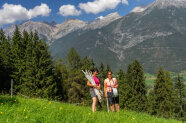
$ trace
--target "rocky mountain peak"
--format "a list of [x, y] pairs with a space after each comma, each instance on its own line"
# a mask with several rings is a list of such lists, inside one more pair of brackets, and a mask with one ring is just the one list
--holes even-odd
[[154, 7], [162, 8], [166, 8], [171, 6], [178, 7], [182, 7], [186, 8], [186, 0], [158, 0], [154, 1], [151, 5]]

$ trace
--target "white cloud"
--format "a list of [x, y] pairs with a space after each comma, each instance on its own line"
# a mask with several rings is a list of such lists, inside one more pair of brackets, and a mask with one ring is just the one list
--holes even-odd
[[79, 16], [81, 13], [81, 11], [77, 10], [74, 5], [69, 5], [71, 4], [67, 5], [64, 5], [59, 8], [59, 14], [63, 16]]
[[100, 16], [95, 19], [97, 19], [101, 20], [105, 17], [102, 16]]
[[51, 11], [47, 5], [45, 4], [41, 4], [40, 6], [36, 6], [34, 9], [30, 9], [28, 10], [22, 6], [20, 5], [9, 4], [5, 3], [2, 7], [2, 9], [0, 9], [0, 26], [4, 25], [5, 24], [9, 24], [13, 23], [17, 21], [29, 19], [39, 16], [39, 15], [44, 16], [48, 16]]
[[128, 6], [128, 1], [126, 0], [94, 0], [93, 2], [81, 3], [80, 2], [79, 7], [87, 13], [91, 13], [96, 14], [104, 11], [110, 9], [115, 9], [118, 5], [118, 4], [122, 2], [123, 4], [127, 4]]
[[46, 5], [48, 4], [43, 4], [43, 2], [40, 6], [36, 6], [34, 9], [30, 9], [28, 12], [28, 14], [29, 18], [33, 18], [39, 16], [39, 15], [44, 16], [49, 16], [50, 11], [51, 13], [51, 8], [50, 10], [48, 6]]
[[128, 0], [122, 0], [122, 3], [128, 5], [129, 5]]

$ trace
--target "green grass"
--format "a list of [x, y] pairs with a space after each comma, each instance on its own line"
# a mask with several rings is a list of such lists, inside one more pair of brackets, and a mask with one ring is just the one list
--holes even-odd
[[0, 96], [0, 122], [4, 123], [8, 122], [9, 123], [20, 123], [25, 122], [36, 123], [40, 123], [44, 122], [49, 123], [59, 123], [57, 122], [64, 123], [150, 123], [148, 122], [155, 123], [179, 123], [178, 121], [171, 119], [158, 118], [144, 113], [139, 113], [123, 110], [117, 113], [117, 112], [112, 113], [112, 112], [109, 113], [105, 111], [107, 110], [100, 111], [102, 110], [95, 112], [97, 113], [92, 113], [90, 107], [82, 106], [78, 106], [71, 104], [62, 103], [53, 101], [34, 99], [30, 99], [19, 97], [17, 96], [12, 99], [8, 96]]

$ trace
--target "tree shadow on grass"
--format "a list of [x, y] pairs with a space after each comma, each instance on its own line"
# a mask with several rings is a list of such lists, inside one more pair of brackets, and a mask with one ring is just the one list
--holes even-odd
[[18, 100], [14, 97], [10, 98], [12, 97], [6, 96], [0, 96], [0, 105], [7, 104], [11, 106], [15, 104], [18, 104]]

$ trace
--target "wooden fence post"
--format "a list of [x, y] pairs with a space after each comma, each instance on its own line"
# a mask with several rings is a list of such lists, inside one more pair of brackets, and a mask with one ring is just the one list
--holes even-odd
[[13, 79], [11, 79], [11, 99], [13, 95]]

